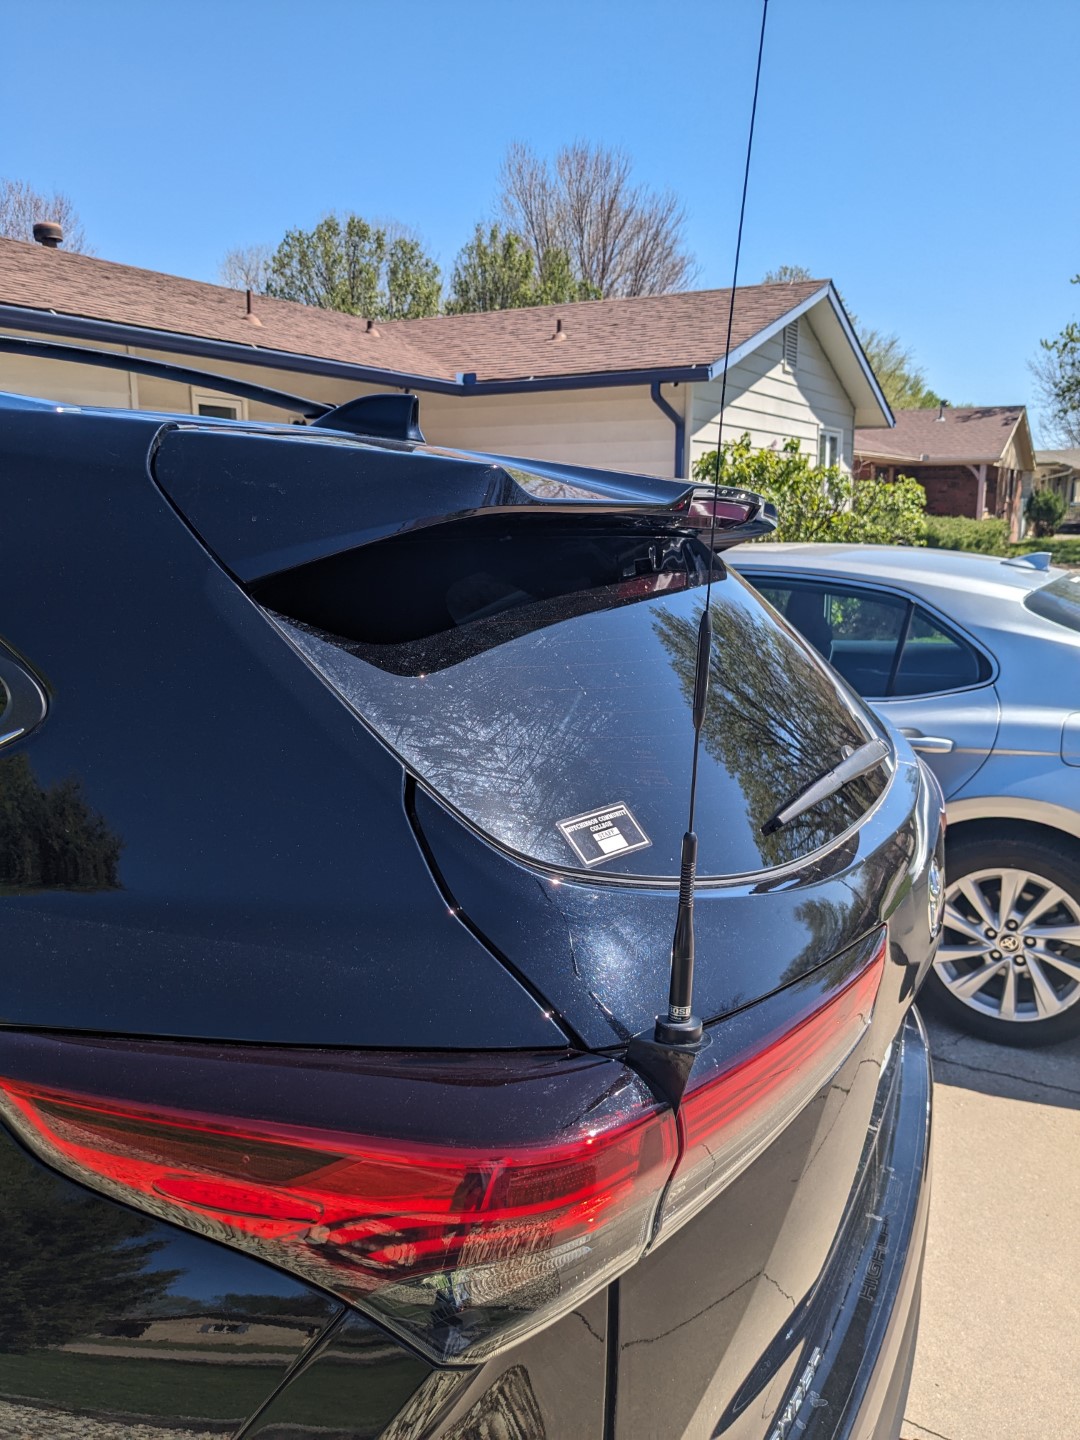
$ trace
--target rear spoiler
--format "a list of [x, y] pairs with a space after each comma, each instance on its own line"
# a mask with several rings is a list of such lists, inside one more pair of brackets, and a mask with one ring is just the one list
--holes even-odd
[[716, 552], [773, 532], [777, 523], [776, 509], [760, 495], [737, 487], [706, 486], [389, 442], [367, 442], [308, 428], [285, 433], [233, 425], [218, 428], [180, 420], [159, 430], [151, 454], [151, 470], [160, 488], [206, 544], [244, 585], [335, 554], [428, 528], [502, 515], [527, 525], [536, 516], [559, 517], [575, 529], [603, 522], [603, 527], [712, 538]]

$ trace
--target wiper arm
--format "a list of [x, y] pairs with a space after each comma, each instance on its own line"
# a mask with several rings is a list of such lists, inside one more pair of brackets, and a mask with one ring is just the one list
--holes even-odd
[[837, 765], [822, 774], [772, 815], [761, 828], [763, 834], [770, 835], [836, 792], [855, 779], [880, 765], [889, 753], [889, 747], [883, 739], [875, 738], [856, 749]]

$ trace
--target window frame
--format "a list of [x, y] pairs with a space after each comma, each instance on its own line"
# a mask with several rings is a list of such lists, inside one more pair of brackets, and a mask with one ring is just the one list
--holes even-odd
[[197, 418], [226, 418], [200, 416], [199, 405], [204, 404], [223, 408], [227, 406], [234, 407], [235, 413], [231, 418], [245, 422], [248, 418], [246, 399], [207, 390], [200, 390], [191, 386], [191, 414]]
[[[843, 447], [843, 431], [830, 427], [819, 427], [818, 436], [818, 460], [819, 466], [826, 466], [831, 463], [842, 468], [844, 464]], [[825, 460], [822, 455], [823, 442], [830, 439], [835, 440], [836, 448], [836, 459], [833, 463]]]
[[898, 586], [838, 576], [828, 572], [760, 570], [756, 567], [739, 570], [743, 578], [757, 590], [757, 577], [779, 584], [804, 584], [825, 589], [829, 586], [866, 593], [869, 599], [876, 594], [883, 594], [906, 603], [908, 607], [890, 671], [888, 687], [894, 684], [917, 607], [930, 617], [941, 630], [973, 649], [988, 667], [987, 677], [971, 684], [906, 695], [883, 694], [879, 695], [860, 694], [860, 699], [868, 703], [890, 703], [895, 704], [976, 691], [995, 684], [999, 674], [999, 665], [992, 652], [963, 627], [942, 613], [933, 603]]

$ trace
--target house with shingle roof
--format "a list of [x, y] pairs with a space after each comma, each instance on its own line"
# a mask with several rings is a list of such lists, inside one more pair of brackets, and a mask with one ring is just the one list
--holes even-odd
[[1080, 447], [1036, 451], [1035, 486], [1054, 490], [1061, 496], [1068, 508], [1061, 526], [1062, 530], [1080, 530]]
[[[374, 391], [396, 389], [419, 394], [423, 430], [433, 444], [669, 476], [688, 475], [693, 460], [716, 445], [722, 410], [725, 439], [748, 432], [757, 447], [778, 446], [794, 436], [808, 455], [852, 466], [855, 430], [889, 426], [892, 415], [830, 280], [739, 287], [728, 346], [729, 289], [376, 323], [354, 316], [118, 264], [29, 242], [0, 239], [0, 332], [117, 348], [279, 388], [335, 404]], [[200, 386], [0, 352], [0, 388], [62, 401], [252, 419], [282, 419], [274, 407]]]
[[1024, 405], [921, 409], [896, 411], [894, 427], [888, 433], [860, 427], [855, 436], [856, 475], [893, 479], [898, 475], [912, 476], [926, 489], [928, 513], [940, 515], [1003, 518], [1009, 522], [1011, 539], [1021, 538], [1024, 507], [1032, 486], [1036, 463], [1032, 435]]

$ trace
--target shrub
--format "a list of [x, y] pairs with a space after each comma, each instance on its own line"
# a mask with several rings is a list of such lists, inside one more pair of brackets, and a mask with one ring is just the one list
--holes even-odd
[[894, 481], [856, 480], [841, 468], [814, 466], [794, 438], [787, 441], [780, 450], [753, 450], [747, 433], [740, 438], [702, 456], [693, 465], [693, 477], [700, 482], [739, 486], [763, 494], [776, 505], [780, 521], [774, 539], [783, 541], [921, 544], [925, 501], [924, 488], [907, 476]]
[[1032, 490], [1026, 505], [1026, 514], [1033, 526], [1035, 537], [1046, 537], [1054, 535], [1068, 509], [1068, 503], [1058, 491], [1047, 488]]
[[925, 543], [930, 547], [974, 552], [993, 555], [1006, 555], [1008, 551], [1008, 524], [1005, 520], [990, 518], [978, 520], [968, 517], [925, 516]]
[[1034, 540], [1026, 540], [1011, 547], [1012, 553], [1021, 555], [1035, 551], [1048, 551], [1052, 556], [1051, 564], [1069, 567], [1080, 567], [1080, 537], [1070, 536], [1068, 537], [1052, 538], [1048, 541]]

